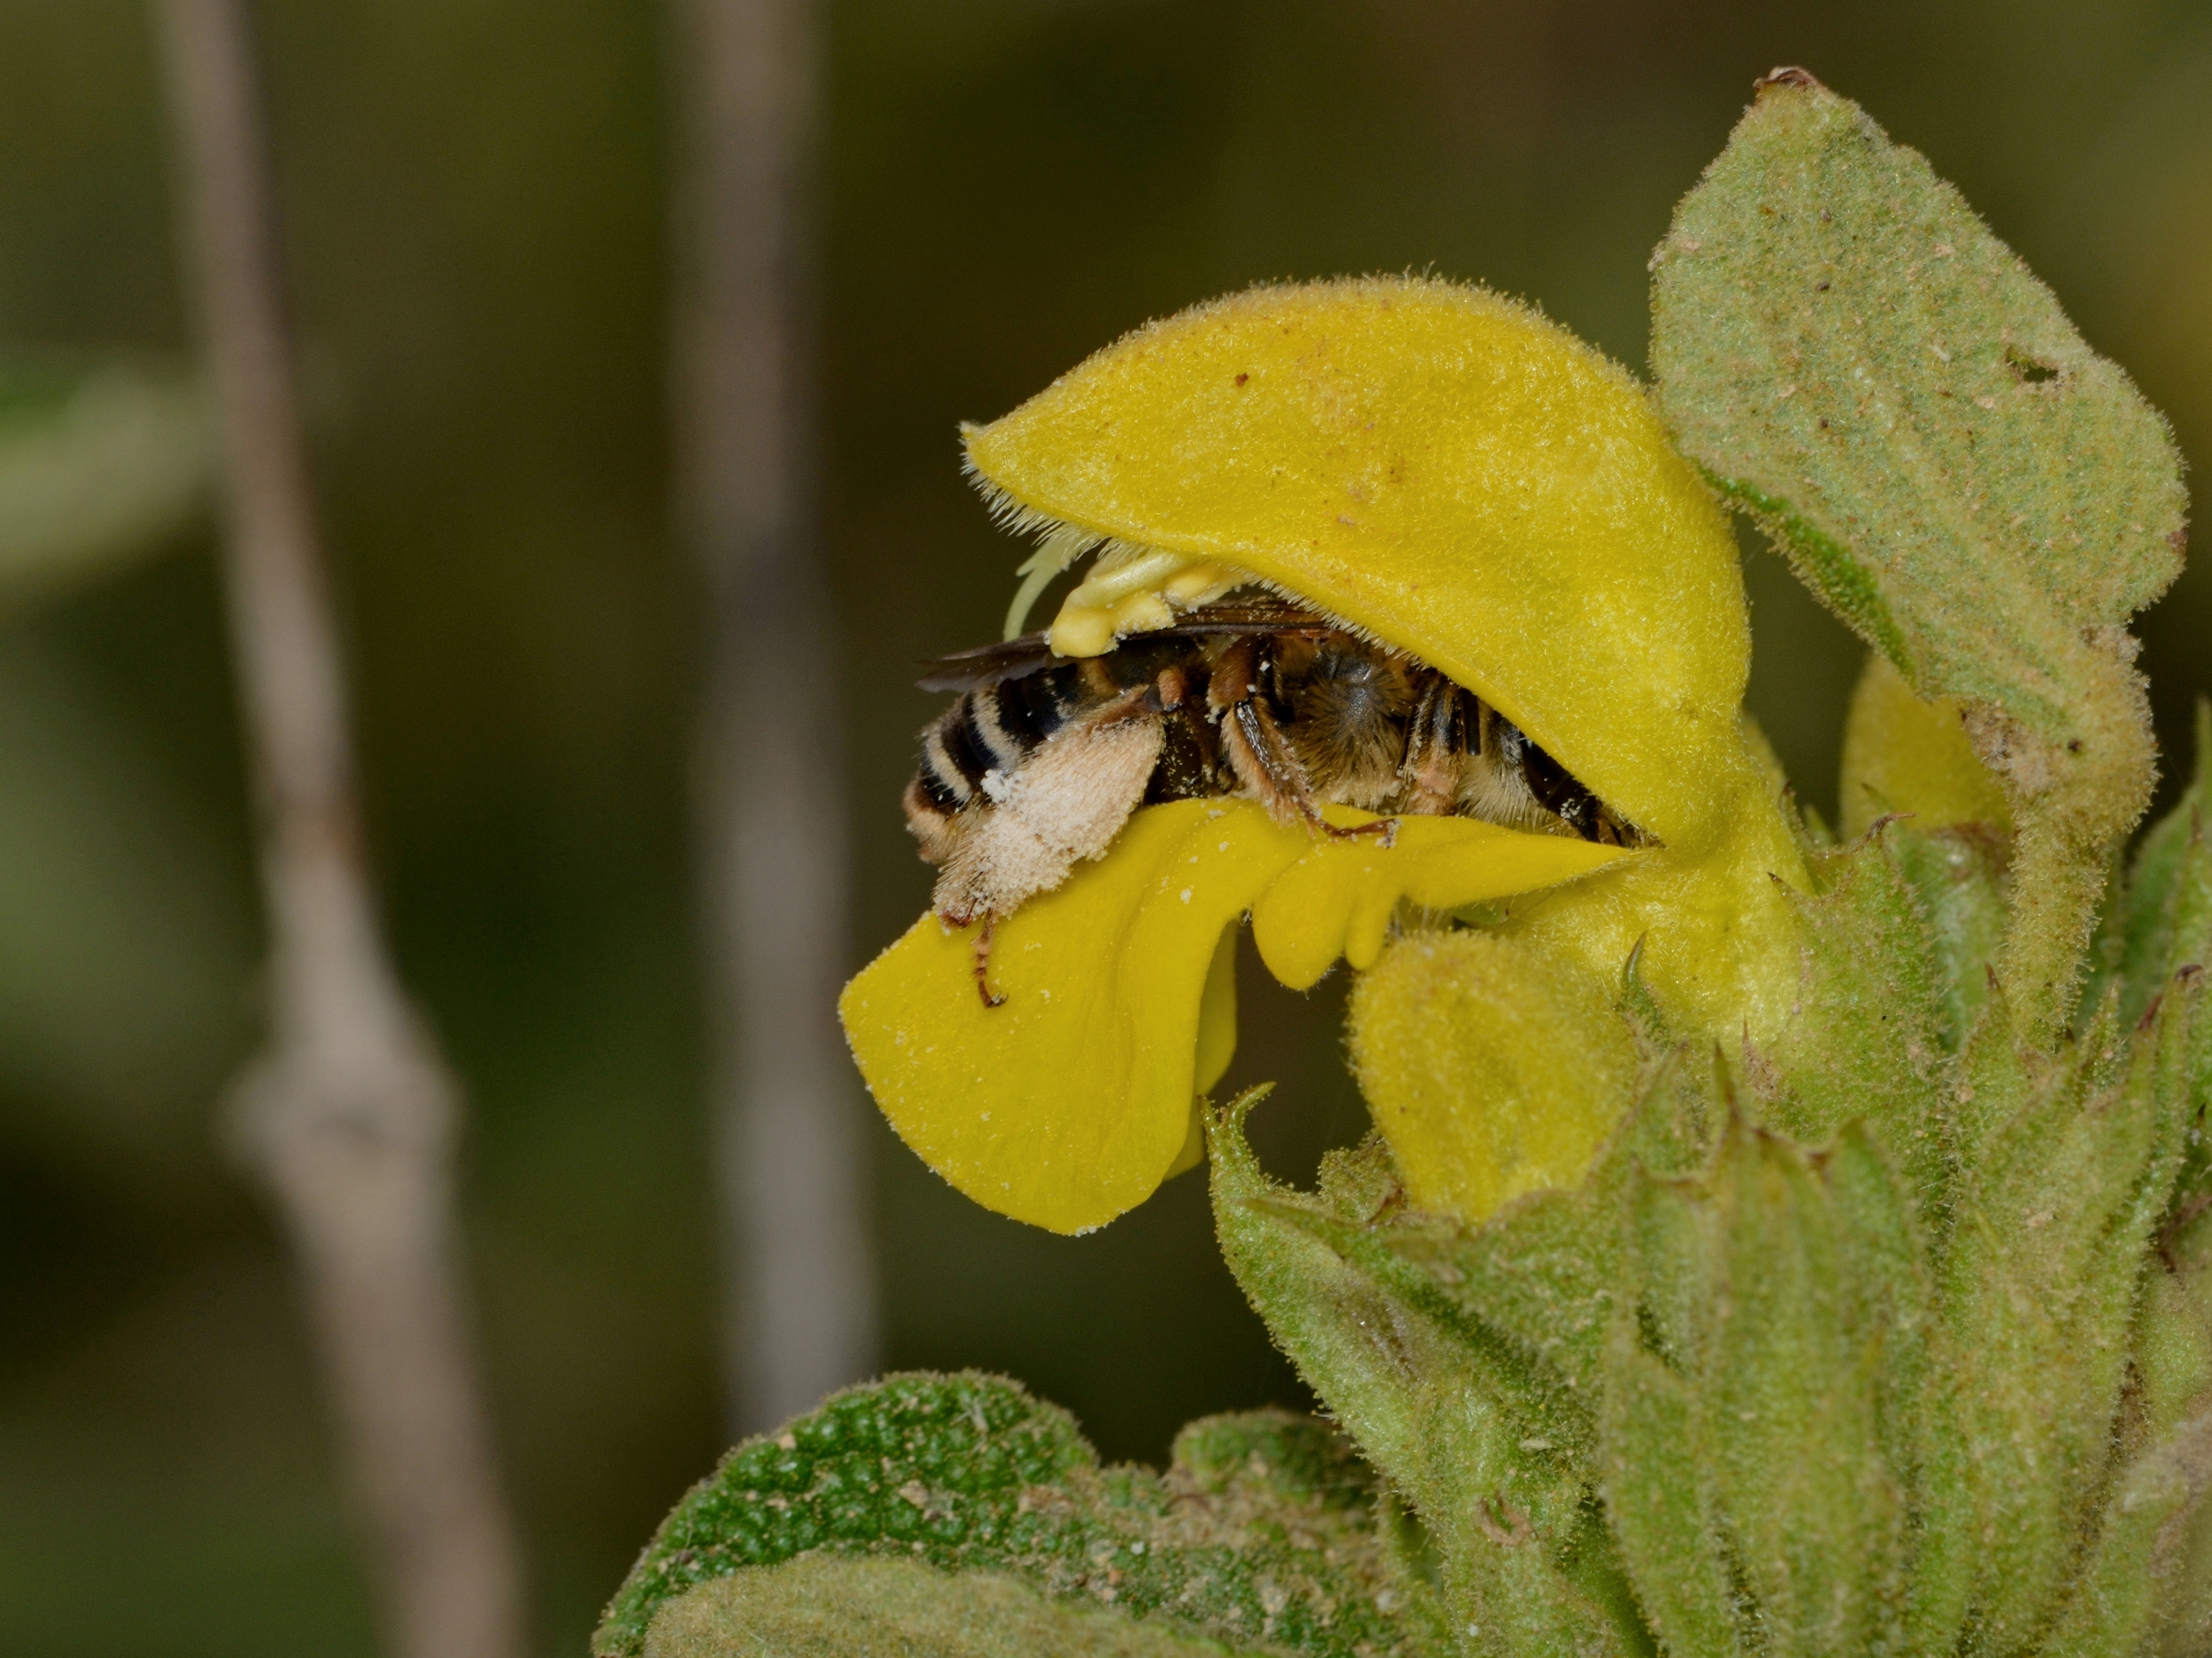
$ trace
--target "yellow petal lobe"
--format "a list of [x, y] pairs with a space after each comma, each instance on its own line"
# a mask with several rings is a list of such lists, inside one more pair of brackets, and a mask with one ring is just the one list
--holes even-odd
[[1194, 1063], [1194, 1090], [1200, 1094], [1211, 1090], [1227, 1071], [1236, 1049], [1236, 929], [1227, 928], [1221, 936], [1202, 990]]
[[1603, 982], [1553, 955], [1485, 931], [1415, 934], [1394, 942], [1357, 984], [1351, 1003], [1351, 1048], [1359, 1085], [1397, 1162], [1414, 1207], [1478, 1222], [1528, 1191], [1578, 1183], [1617, 1126], [1635, 1076], [1636, 1054], [1625, 1025], [1611, 1008]]
[[[1621, 849], [1565, 837], [1525, 833], [1462, 818], [1409, 817], [1397, 820], [1393, 843], [1378, 835], [1320, 840], [1268, 890], [1253, 909], [1254, 941], [1272, 976], [1292, 990], [1305, 990], [1316, 983], [1340, 955], [1362, 971], [1375, 963], [1401, 899], [1421, 909], [1442, 911], [1548, 887], [1589, 873], [1629, 855]], [[1332, 806], [1324, 814], [1333, 822], [1346, 826], [1374, 821], [1372, 814]]]
[[[1233, 925], [1223, 931], [1202, 993], [1195, 1061], [1194, 1089], [1197, 1096], [1205, 1096], [1219, 1083], [1233, 1059], [1236, 1043], [1236, 965], [1238, 929]], [[1193, 1098], [1184, 1147], [1166, 1173], [1170, 1178], [1196, 1167], [1205, 1154], [1205, 1118], [1199, 1099]]]
[[1787, 889], [1806, 890], [1808, 875], [1783, 821], [1747, 754], [1736, 779], [1724, 785], [1731, 809], [1726, 832], [1701, 853], [1650, 849], [1597, 872], [1589, 878], [1514, 904], [1500, 932], [1535, 951], [1552, 953], [1605, 982], [1614, 982], [1640, 943], [1643, 980], [1680, 1030], [1726, 1042], [1769, 1041], [1788, 1020], [1798, 990], [1801, 940]]
[[1527, 307], [1472, 288], [1421, 279], [1371, 279], [1255, 289], [1154, 323], [1099, 353], [1003, 419], [966, 433], [970, 463], [1013, 513], [1250, 572], [1418, 655], [1494, 704], [1627, 818], [1679, 848], [1704, 842], [1720, 826], [1704, 778], [1732, 765], [1750, 645], [1735, 543], [1724, 515], [1672, 447], [1631, 376]]
[[1930, 827], [1975, 821], [2009, 831], [2011, 816], [1999, 783], [1975, 753], [1961, 723], [1961, 703], [1954, 697], [1923, 700], [1881, 653], [1872, 652], [1854, 691], [1844, 731], [1840, 802], [1843, 832], [1853, 838], [1864, 833], [1876, 818], [1888, 813], [1909, 812]]

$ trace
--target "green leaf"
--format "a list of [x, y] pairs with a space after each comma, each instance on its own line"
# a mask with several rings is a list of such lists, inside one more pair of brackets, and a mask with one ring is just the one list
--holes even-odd
[[1964, 697], [1977, 751], [2006, 788], [2021, 834], [2006, 973], [2024, 1028], [2048, 1036], [2063, 1018], [2102, 883], [2103, 862], [2146, 804], [2152, 765], [2146, 704], [2122, 623], [2167, 586], [2179, 570], [2186, 501], [2172, 435], [2117, 367], [2089, 350], [2048, 290], [1915, 151], [1893, 144], [1864, 112], [1797, 70], [1772, 75], [1653, 255], [1654, 361], [1662, 410], [1679, 444], [1765, 530], [1826, 603], [1895, 664], [1921, 695]]
[[[1239, 1648], [1339, 1658], [1438, 1651], [1422, 1585], [1372, 1519], [1373, 1481], [1326, 1426], [1275, 1411], [1210, 1419], [1186, 1429], [1167, 1476], [1134, 1468], [1102, 1469], [1069, 1417], [1003, 1379], [970, 1375], [898, 1376], [840, 1394], [780, 1434], [742, 1444], [669, 1515], [608, 1609], [592, 1648], [605, 1658], [645, 1652], [663, 1610], [705, 1584], [802, 1559], [887, 1557], [945, 1572], [1012, 1575], [1048, 1599], [1158, 1624], [1169, 1633], [1221, 1640]], [[765, 1605], [762, 1617], [796, 1617], [781, 1589], [720, 1590], [680, 1620], [689, 1632]], [[849, 1579], [856, 1605], [884, 1590], [950, 1607], [961, 1594], [865, 1575]], [[1021, 1602], [988, 1639], [1044, 1615]], [[1071, 1642], [1083, 1621], [1044, 1619]], [[1161, 1647], [1066, 1647], [1066, 1650], [1153, 1652]]]
[[198, 386], [183, 375], [114, 365], [88, 373], [17, 365], [0, 368], [0, 609], [64, 585], [97, 577], [153, 550], [204, 502], [213, 474], [215, 449], [211, 420]]
[[989, 1573], [950, 1574], [910, 1561], [812, 1554], [701, 1583], [669, 1603], [655, 1620], [642, 1650], [649, 1658], [1221, 1658], [1232, 1650], [1209, 1640], [1185, 1636], [1104, 1611], [1053, 1600], [1020, 1579]]
[[[1595, 1264], [1607, 1256], [1558, 1221], [1565, 1194], [1538, 1193], [1479, 1229], [1394, 1216], [1390, 1197], [1367, 1210], [1355, 1205], [1373, 1197], [1377, 1152], [1333, 1165], [1330, 1192], [1306, 1197], [1266, 1179], [1241, 1132], [1249, 1095], [1210, 1122], [1209, 1144], [1217, 1232], [1232, 1272], [1273, 1335], [1371, 1461], [1414, 1506], [1439, 1554], [1444, 1596], [1464, 1651], [1548, 1657], [1554, 1653], [1634, 1653], [1645, 1640], [1593, 1507], [1588, 1461], [1593, 1400], [1579, 1395], [1559, 1347], [1527, 1340], [1510, 1327], [1518, 1318], [1486, 1319], [1464, 1302], [1482, 1299], [1464, 1274], [1453, 1238], [1503, 1254], [1525, 1235], [1537, 1257], [1518, 1283], [1494, 1262], [1489, 1285], [1507, 1304], [1564, 1290], [1552, 1304], [1570, 1322], [1587, 1317], [1579, 1304], [1598, 1293]], [[1521, 1216], [1545, 1217], [1529, 1234], [1512, 1232]]]
[[2191, 784], [2173, 809], [2142, 838], [2123, 882], [2115, 882], [2082, 1000], [2084, 1011], [2094, 1013], [2107, 993], [2117, 994], [2119, 1019], [2133, 1025], [2176, 971], [2187, 964], [2204, 964], [2212, 945], [2212, 853], [2204, 843], [2208, 764], [2212, 764], [2212, 704], [2199, 701], [2195, 725], [2196, 764]]

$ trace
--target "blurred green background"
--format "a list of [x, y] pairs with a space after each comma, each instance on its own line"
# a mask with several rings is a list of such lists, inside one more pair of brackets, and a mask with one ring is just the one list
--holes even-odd
[[[540, 1651], [573, 1654], [650, 1526], [722, 1448], [685, 763], [703, 606], [669, 531], [665, 406], [666, 18], [649, 0], [262, 0], [269, 93], [319, 480], [351, 645], [369, 816], [398, 959], [469, 1086], [468, 1259], [507, 1473], [528, 1534]], [[2212, 6], [2201, 0], [1450, 4], [1423, 0], [845, 0], [829, 9], [821, 280], [828, 548], [840, 606], [857, 861], [854, 963], [896, 935], [927, 897], [895, 802], [932, 700], [909, 686], [917, 659], [992, 636], [1020, 548], [994, 533], [958, 475], [955, 422], [999, 414], [1131, 325], [1255, 279], [1426, 268], [1520, 293], [1634, 366], [1644, 360], [1644, 258], [1766, 68], [1802, 62], [1933, 158], [2173, 418], [2193, 456], [2212, 455]], [[210, 532], [203, 514], [147, 561], [93, 583], [0, 587], [0, 1651], [50, 1654], [368, 1654], [374, 1642], [284, 1256], [217, 1143], [216, 1101], [254, 1036], [259, 923]], [[887, 1365], [998, 1368], [1076, 1409], [1108, 1456], [1158, 1459], [1186, 1416], [1299, 1394], [1217, 1262], [1196, 1180], [1092, 1238], [1050, 1239], [966, 1206], [877, 1128], [871, 1142]], [[0, 0], [0, 357], [49, 364], [122, 353], [159, 364], [185, 348], [153, 54], [139, 0]], [[1808, 798], [1832, 810], [1837, 726], [1858, 648], [1757, 553], [1753, 704]], [[1302, 999], [1249, 980], [1241, 1077], [1285, 1081], [1259, 1124], [1271, 1164], [1292, 1176], [1359, 1132], [1328, 987]], [[2144, 626], [2168, 750], [2212, 674], [2212, 582], [2193, 572]]]

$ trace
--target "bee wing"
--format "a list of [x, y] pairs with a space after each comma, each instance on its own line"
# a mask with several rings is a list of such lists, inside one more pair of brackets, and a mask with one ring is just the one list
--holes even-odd
[[[1041, 632], [956, 653], [927, 662], [918, 687], [928, 691], [966, 691], [1022, 678], [1071, 659], [1059, 657], [1050, 650], [1047, 634]], [[1191, 612], [1172, 625], [1130, 636], [1135, 640], [1187, 639], [1272, 633], [1323, 632], [1333, 625], [1323, 614], [1274, 598], [1221, 601]]]
[[1321, 612], [1278, 598], [1256, 597], [1221, 601], [1188, 612], [1174, 625], [1138, 637], [1201, 637], [1278, 632], [1296, 633], [1326, 631], [1336, 625]]
[[1056, 660], [1042, 632], [1012, 640], [963, 650], [926, 662], [924, 675], [916, 682], [920, 689], [930, 691], [966, 691], [1028, 676], [1049, 667]]

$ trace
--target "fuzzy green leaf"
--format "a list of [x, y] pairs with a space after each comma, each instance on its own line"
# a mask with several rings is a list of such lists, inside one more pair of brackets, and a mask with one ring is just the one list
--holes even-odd
[[[1013, 1576], [1049, 1600], [1159, 1624], [1168, 1633], [1225, 1641], [1237, 1649], [1346, 1658], [1439, 1651], [1424, 1590], [1373, 1518], [1374, 1484], [1339, 1437], [1322, 1425], [1276, 1412], [1209, 1419], [1185, 1430], [1166, 1476], [1134, 1468], [1102, 1469], [1065, 1412], [1034, 1401], [1010, 1381], [975, 1375], [900, 1376], [840, 1394], [780, 1434], [742, 1444], [673, 1511], [612, 1604], [593, 1643], [601, 1658], [642, 1653], [663, 1611], [705, 1583], [805, 1558], [891, 1558], [944, 1572]], [[687, 1632], [708, 1627], [734, 1607], [785, 1604], [775, 1589], [727, 1590], [684, 1615]], [[866, 1602], [877, 1578], [851, 1578], [856, 1602]], [[1064, 1619], [1054, 1624], [1071, 1643], [1085, 1626]]]
[[1653, 255], [1654, 356], [1663, 410], [1679, 438], [1732, 495], [1767, 518], [1802, 574], [1926, 695], [1950, 694], [2005, 705], [2046, 735], [2072, 735], [2082, 685], [2083, 628], [2120, 623], [2165, 590], [2179, 572], [2187, 502], [2171, 432], [2118, 368], [2087, 347], [2049, 290], [1915, 150], [1893, 144], [1857, 105], [1800, 75], [1770, 79]]
[[978, 1571], [953, 1575], [906, 1560], [811, 1554], [704, 1583], [675, 1599], [655, 1618], [642, 1652], [648, 1658], [1231, 1658], [1233, 1649], [1096, 1609], [1052, 1600], [1020, 1579]]
[[1970, 733], [2013, 804], [2026, 879], [2017, 883], [2007, 973], [2026, 1029], [2048, 1033], [2063, 1019], [2101, 885], [2103, 861], [2147, 801], [2152, 763], [2145, 703], [2122, 624], [2178, 573], [2187, 504], [2167, 426], [2115, 365], [2089, 350], [2048, 290], [1915, 151], [1893, 144], [1864, 112], [1797, 70], [1772, 75], [1653, 256], [1653, 356], [1663, 411], [1682, 447], [1763, 527], [1823, 600], [1897, 666], [1920, 694], [1966, 698]]

